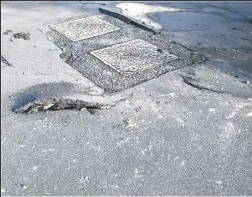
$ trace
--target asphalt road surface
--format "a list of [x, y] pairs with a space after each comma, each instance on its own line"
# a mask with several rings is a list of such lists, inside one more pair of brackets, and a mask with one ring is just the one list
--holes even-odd
[[[162, 26], [162, 37], [180, 44], [205, 56], [206, 61], [172, 71], [112, 94], [98, 86], [94, 76], [84, 77], [83, 73], [78, 72], [78, 64], [72, 63], [62, 57], [66, 49], [71, 51], [72, 56], [82, 57], [82, 51], [74, 50], [82, 42], [83, 50], [89, 47], [115, 45], [115, 41], [109, 35], [117, 35], [116, 31], [93, 40], [76, 42], [63, 46], [43, 30], [41, 26], [74, 17], [96, 14], [109, 20], [109, 16], [99, 13], [98, 7], [115, 10], [117, 5], [124, 2], [1, 2], [1, 168], [1, 192], [2, 196], [15, 195], [59, 195], [202, 195], [252, 195], [252, 89], [251, 85], [252, 75], [252, 4], [247, 2], [144, 2], [148, 9], [156, 9], [155, 5], [186, 10], [180, 11], [157, 11], [145, 14], [147, 8], [142, 5], [138, 5], [143, 20], [151, 21]], [[30, 102], [38, 98], [54, 97], [84, 99], [110, 105], [109, 109], [96, 110], [93, 114], [86, 110], [68, 110], [50, 111], [28, 114], [17, 114], [12, 111], [13, 106], [19, 102]], [[146, 38], [145, 30], [138, 29], [117, 19], [113, 18], [110, 22], [119, 25], [125, 34], [118, 33], [122, 42], [127, 42], [132, 36]], [[126, 9], [122, 13], [134, 18], [134, 6], [122, 6]], [[14, 38], [12, 34], [23, 32], [31, 39]], [[94, 67], [98, 65], [99, 60], [95, 60]], [[111, 83], [116, 83], [111, 74]]]

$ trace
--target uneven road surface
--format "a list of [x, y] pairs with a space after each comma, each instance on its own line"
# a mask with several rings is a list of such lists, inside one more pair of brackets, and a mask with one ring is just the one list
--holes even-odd
[[[15, 195], [51, 196], [56, 195], [143, 195], [252, 195], [252, 55], [252, 3], [247, 2], [89, 2], [1, 2], [1, 192], [2, 196]], [[81, 109], [59, 109], [60, 103], [47, 103], [51, 99], [72, 99], [73, 102], [81, 101], [109, 107], [99, 109], [82, 106]], [[20, 113], [13, 112], [26, 106], [28, 108]], [[31, 105], [38, 109], [28, 113]]]

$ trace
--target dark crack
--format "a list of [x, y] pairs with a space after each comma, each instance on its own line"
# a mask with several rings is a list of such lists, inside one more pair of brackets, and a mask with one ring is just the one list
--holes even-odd
[[15, 67], [11, 64], [1, 55], [1, 62], [5, 64], [6, 66], [11, 67]]
[[232, 94], [230, 95], [237, 96], [232, 93], [227, 91], [221, 91], [215, 90], [211, 88], [208, 88], [202, 85], [201, 85], [199, 81], [191, 77], [180, 74], [183, 79], [184, 82], [189, 85], [199, 90], [203, 91], [206, 90], [204, 91], [209, 91], [221, 94]]

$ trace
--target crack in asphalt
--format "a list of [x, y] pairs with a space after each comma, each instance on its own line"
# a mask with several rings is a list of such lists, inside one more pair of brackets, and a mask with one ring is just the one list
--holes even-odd
[[1, 55], [1, 62], [3, 62], [6, 66], [2, 66], [5, 67], [9, 66], [7, 67], [15, 67], [11, 64]]
[[183, 79], [184, 82], [189, 85], [197, 89], [203, 91], [201, 90], [205, 91], [203, 90], [214, 92], [220, 94], [230, 94], [235, 97], [241, 97], [239, 96], [238, 96], [230, 92], [226, 91], [222, 91], [214, 90], [215, 89], [205, 87], [199, 84], [199, 81], [195, 80], [197, 79], [194, 79], [191, 77], [185, 75], [179, 74]]

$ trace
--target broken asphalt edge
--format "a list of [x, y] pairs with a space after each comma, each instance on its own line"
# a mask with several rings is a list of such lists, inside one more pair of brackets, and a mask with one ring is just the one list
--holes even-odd
[[[70, 110], [75, 109], [81, 111], [85, 109], [91, 113], [89, 114], [93, 114], [93, 112], [88, 110], [107, 110], [113, 107], [118, 103], [126, 100], [131, 98], [133, 96], [133, 93], [128, 94], [124, 95], [104, 96], [100, 96], [82, 95], [82, 98], [75, 98], [70, 96], [52, 97], [45, 98], [41, 99], [35, 99], [25, 103], [25, 102], [18, 100], [15, 102], [19, 102], [23, 104], [16, 107], [12, 105], [12, 112], [19, 113], [29, 114], [32, 113], [36, 113], [40, 111], [44, 112], [50, 110], [54, 111], [59, 110]], [[102, 98], [104, 100], [98, 100], [98, 98]]]
[[147, 26], [147, 25], [142, 24], [136, 21], [131, 18], [119, 13], [115, 11], [113, 11], [107, 8], [108, 9], [103, 8], [99, 8], [99, 11], [102, 13], [116, 18], [127, 23], [132, 24], [136, 26], [145, 30], [151, 31], [152, 33], [157, 34], [161, 33], [161, 31], [160, 30], [156, 30], [152, 28]]

